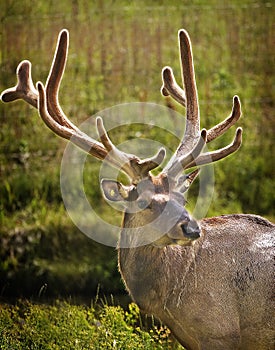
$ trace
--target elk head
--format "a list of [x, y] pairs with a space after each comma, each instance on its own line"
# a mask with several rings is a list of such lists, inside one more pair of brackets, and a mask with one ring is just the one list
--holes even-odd
[[[130, 180], [130, 185], [126, 186], [116, 181], [110, 180], [102, 180], [101, 184], [103, 192], [107, 200], [122, 202], [125, 208], [125, 214], [123, 222], [123, 229], [125, 242], [131, 246], [151, 243], [157, 246], [163, 246], [171, 244], [189, 244], [200, 236], [200, 229], [198, 223], [192, 218], [184, 207], [185, 203], [184, 194], [197, 176], [199, 166], [222, 159], [237, 150], [241, 144], [242, 129], [238, 127], [233, 142], [229, 145], [216, 151], [203, 153], [205, 144], [215, 139], [229, 129], [239, 118], [241, 114], [239, 98], [234, 96], [231, 115], [219, 124], [208, 130], [204, 129], [200, 130], [200, 118], [197, 91], [194, 71], [191, 44], [188, 34], [184, 29], [179, 31], [180, 58], [184, 90], [178, 85], [170, 67], [165, 67], [162, 72], [163, 84], [161, 91], [164, 96], [169, 95], [186, 108], [186, 122], [184, 135], [175, 153], [159, 175], [154, 176], [149, 172], [161, 164], [165, 157], [165, 148], [160, 148], [156, 155], [142, 160], [136, 156], [121, 151], [111, 141], [105, 129], [101, 118], [97, 117], [96, 124], [100, 142], [87, 136], [70, 121], [60, 107], [58, 97], [59, 88], [66, 64], [68, 50], [69, 34], [67, 30], [62, 30], [59, 35], [57, 46], [51, 69], [45, 87], [41, 82], [37, 83], [35, 89], [31, 76], [31, 63], [25, 60], [20, 63], [17, 69], [18, 82], [15, 87], [5, 90], [1, 95], [2, 101], [9, 102], [20, 98], [37, 108], [42, 119], [52, 131], [63, 138], [68, 139], [76, 145], [94, 157], [106, 161], [126, 174]], [[190, 168], [196, 168], [191, 173], [183, 174]]]

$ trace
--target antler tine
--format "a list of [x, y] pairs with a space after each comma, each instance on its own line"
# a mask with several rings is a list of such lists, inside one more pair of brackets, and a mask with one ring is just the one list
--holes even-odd
[[132, 180], [132, 183], [135, 184], [140, 180], [148, 175], [149, 171], [157, 167], [164, 159], [166, 153], [164, 148], [160, 148], [157, 153], [157, 154], [149, 158], [143, 159], [145, 160], [140, 160], [137, 156], [120, 151], [111, 141], [105, 128], [101, 117], [97, 117], [96, 121], [98, 134], [100, 138], [103, 145], [108, 152], [108, 161], [118, 168], [121, 168], [125, 173], [129, 175]]
[[237, 95], [233, 97], [233, 105], [231, 115], [224, 120], [224, 121], [220, 123], [208, 130], [207, 137], [207, 143], [210, 142], [223, 134], [232, 126], [237, 122], [241, 115], [241, 104], [238, 96]]
[[68, 30], [64, 29], [59, 33], [56, 49], [49, 74], [47, 80], [46, 84], [47, 106], [50, 115], [58, 122], [62, 125], [65, 125], [73, 129], [77, 132], [81, 132], [66, 116], [62, 110], [59, 103], [58, 96], [60, 84], [62, 79], [66, 64], [67, 60], [68, 53], [69, 39], [69, 34]]
[[178, 32], [180, 55], [180, 62], [181, 66], [183, 83], [185, 90], [181, 89], [176, 82], [171, 67], [165, 67], [162, 72], [163, 81], [162, 92], [165, 96], [170, 95], [177, 101], [186, 107], [186, 123], [184, 135], [174, 155], [171, 160], [166, 166], [164, 170], [165, 172], [169, 172], [174, 163], [178, 163], [178, 158], [183, 157], [187, 154], [192, 153], [200, 137], [200, 120], [198, 98], [193, 61], [191, 41], [187, 32], [183, 29]]
[[154, 169], [162, 163], [166, 155], [166, 151], [165, 148], [161, 147], [155, 155], [151, 157], [140, 161], [140, 165], [142, 168], [142, 172], [144, 175], [150, 171]]
[[180, 59], [183, 83], [185, 90], [181, 89], [176, 82], [171, 67], [165, 67], [162, 72], [163, 81], [162, 92], [165, 96], [169, 94], [176, 100], [183, 105], [186, 105], [186, 123], [184, 135], [174, 155], [164, 169], [164, 172], [168, 173], [172, 171], [174, 174], [174, 169], [173, 164], [178, 164], [178, 158], [184, 159], [187, 155], [187, 159], [193, 153], [200, 136], [200, 118], [197, 91], [193, 61], [191, 41], [187, 32], [183, 29], [178, 32], [179, 41]]
[[187, 32], [183, 29], [179, 31], [180, 54], [181, 60], [182, 76], [185, 89], [186, 97], [186, 123], [185, 134], [183, 139], [181, 143], [181, 147], [178, 149], [178, 153], [183, 154], [182, 149], [186, 150], [190, 150], [197, 141], [200, 134], [200, 118], [199, 111], [198, 98], [193, 60], [191, 41]]
[[242, 141], [242, 127], [237, 127], [234, 139], [232, 143], [225, 147], [212, 152], [204, 153], [200, 155], [185, 167], [186, 170], [191, 168], [195, 166], [198, 166], [208, 164], [219, 160], [222, 159], [235, 152], [240, 148]]
[[23, 60], [18, 66], [16, 71], [17, 79], [17, 83], [14, 87], [7, 89], [3, 91], [0, 97], [3, 102], [10, 102], [14, 101], [18, 99], [22, 99], [33, 106], [37, 108], [38, 95], [37, 91], [34, 87], [31, 75], [31, 63], [27, 60]]
[[[123, 166], [127, 168], [127, 171], [125, 168], [126, 173], [130, 175], [130, 177], [134, 177], [133, 173], [132, 175], [132, 170], [128, 169], [128, 166], [130, 155], [125, 153], [121, 151], [114, 145], [110, 139], [104, 126], [103, 121], [101, 117], [97, 117], [96, 120], [97, 131], [102, 143], [109, 154], [108, 160], [111, 162], [115, 162], [115, 163], [118, 168]], [[139, 159], [136, 156], [132, 155], [132, 159], [137, 158], [135, 159]]]
[[162, 73], [163, 86], [161, 88], [161, 93], [165, 96], [169, 96], [169, 95], [174, 98], [177, 102], [184, 106], [186, 106], [186, 98], [184, 90], [180, 88], [175, 79], [172, 68], [167, 66], [163, 68]]

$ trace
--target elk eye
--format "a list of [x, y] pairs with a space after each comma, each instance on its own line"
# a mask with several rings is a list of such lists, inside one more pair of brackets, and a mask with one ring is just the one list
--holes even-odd
[[144, 199], [139, 199], [141, 200], [138, 200], [137, 204], [140, 209], [144, 209], [148, 207], [149, 206], [149, 202], [148, 201]]

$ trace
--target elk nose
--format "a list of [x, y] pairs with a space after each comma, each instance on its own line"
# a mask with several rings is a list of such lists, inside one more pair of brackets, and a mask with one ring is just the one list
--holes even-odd
[[191, 221], [184, 223], [180, 225], [184, 235], [186, 237], [193, 240], [198, 239], [200, 236], [200, 229], [196, 221], [191, 220]]

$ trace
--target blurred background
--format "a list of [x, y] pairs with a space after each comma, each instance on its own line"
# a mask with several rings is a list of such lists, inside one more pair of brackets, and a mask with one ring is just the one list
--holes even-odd
[[[273, 38], [274, 4], [270, 1], [224, 1], [206, 0], [181, 1], [71, 0], [50, 1], [8, 0], [0, 2], [0, 91], [14, 85], [16, 67], [21, 60], [28, 59], [33, 63], [33, 80], [45, 82], [50, 67], [58, 33], [63, 28], [70, 30], [70, 46], [68, 63], [60, 92], [60, 99], [63, 109], [76, 125], [101, 110], [123, 102], [152, 102], [163, 105], [168, 105], [184, 114], [184, 110], [171, 100], [165, 100], [160, 94], [162, 66], [171, 65], [180, 83], [180, 68], [178, 60], [177, 31], [181, 28], [186, 28], [191, 36], [199, 97], [202, 127], [210, 127], [221, 121], [229, 114], [232, 107], [232, 97], [236, 94], [241, 98], [243, 115], [238, 124], [244, 128], [243, 144], [238, 153], [215, 165], [215, 191], [213, 201], [207, 216], [235, 213], [256, 213], [274, 221], [274, 100], [274, 61]], [[42, 298], [65, 297], [89, 299], [98, 294], [113, 295], [122, 300], [128, 300], [117, 269], [116, 249], [101, 245], [88, 238], [74, 226], [67, 214], [61, 198], [59, 176], [61, 158], [66, 142], [55, 136], [44, 126], [35, 109], [20, 101], [9, 104], [0, 103], [0, 298], [7, 299], [26, 297], [36, 299]], [[110, 217], [119, 224], [121, 215], [107, 206], [101, 196], [98, 180], [99, 161], [90, 161], [85, 172], [85, 187], [89, 196], [98, 203], [97, 210], [105, 217]], [[214, 148], [222, 147], [231, 141], [235, 130], [231, 130], [225, 136], [215, 141]], [[111, 135], [114, 143], [133, 137], [129, 129], [127, 133], [115, 132]], [[142, 136], [152, 138], [150, 130], [139, 130]]]

